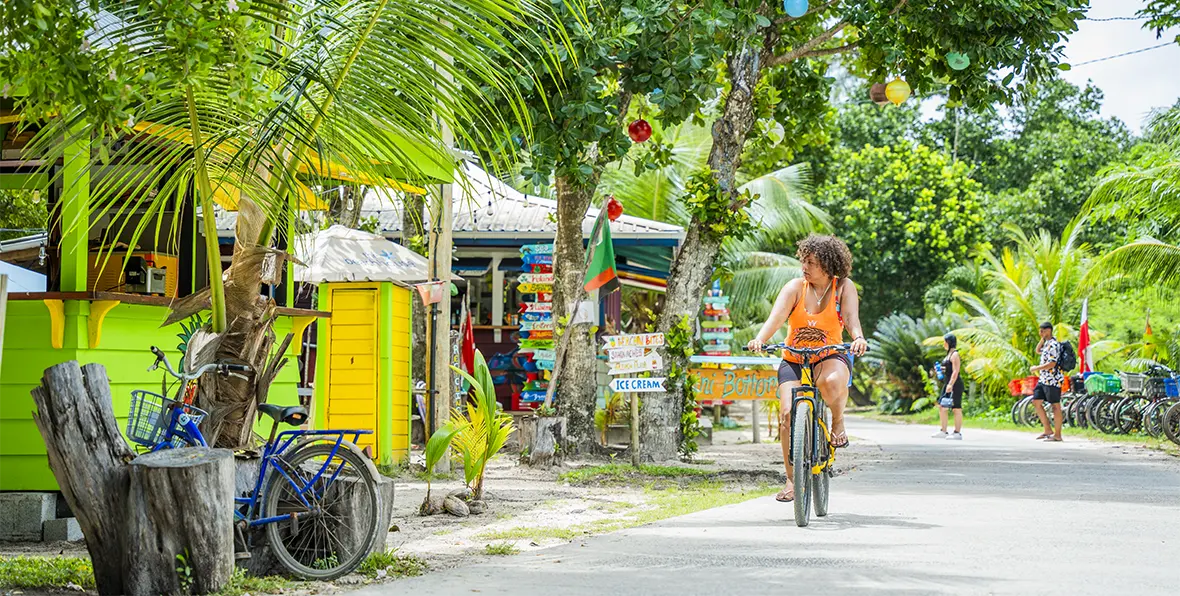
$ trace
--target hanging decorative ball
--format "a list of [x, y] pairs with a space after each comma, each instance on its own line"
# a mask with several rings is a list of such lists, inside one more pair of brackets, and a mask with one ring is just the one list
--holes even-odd
[[869, 94], [872, 101], [880, 106], [889, 103], [889, 100], [886, 93], [886, 83], [876, 83], [871, 86]]
[[897, 106], [906, 101], [911, 94], [911, 88], [908, 83], [900, 78], [896, 78], [888, 84], [885, 91], [888, 99]]
[[802, 18], [808, 11], [809, 7], [808, 0], [784, 0], [783, 4], [785, 13], [792, 18]]
[[607, 202], [607, 214], [610, 221], [616, 221], [622, 214], [624, 210], [622, 203], [613, 196], [610, 196]]
[[628, 127], [628, 133], [633, 142], [640, 143], [644, 142], [650, 138], [652, 134], [652, 129], [650, 125], [646, 120], [639, 119], [632, 122]]
[[947, 64], [954, 70], [959, 71], [966, 69], [970, 64], [970, 58], [965, 54], [957, 52], [951, 52], [946, 55]]

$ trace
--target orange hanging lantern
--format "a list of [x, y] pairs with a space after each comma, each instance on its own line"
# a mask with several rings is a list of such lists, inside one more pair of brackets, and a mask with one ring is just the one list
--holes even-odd
[[912, 91], [910, 85], [905, 81], [900, 78], [896, 78], [886, 85], [885, 93], [889, 101], [896, 105], [904, 103], [910, 96]]

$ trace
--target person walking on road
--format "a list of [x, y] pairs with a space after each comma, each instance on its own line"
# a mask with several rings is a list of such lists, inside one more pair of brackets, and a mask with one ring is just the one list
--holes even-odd
[[[1038, 375], [1038, 381], [1033, 394], [1033, 403], [1038, 416], [1043, 426], [1043, 432], [1035, 438], [1052, 442], [1062, 442], [1062, 421], [1061, 398], [1064, 375], [1057, 364], [1061, 354], [1061, 344], [1053, 337], [1053, 325], [1047, 321], [1040, 325], [1039, 331], [1041, 339], [1036, 348], [1036, 352], [1040, 355], [1040, 365], [1030, 367], [1030, 372]], [[1051, 404], [1053, 413], [1053, 428], [1051, 428], [1045, 408], [1045, 404]]]
[[[962, 408], [962, 398], [964, 386], [961, 376], [961, 359], [957, 349], [957, 337], [949, 332], [944, 337], [944, 346], [947, 351], [946, 359], [942, 361], [940, 375], [945, 377], [945, 383], [939, 401], [941, 430], [932, 437], [941, 439], [962, 440], [961, 432], [963, 419]], [[948, 435], [948, 414], [953, 410], [954, 426], [954, 432]]]

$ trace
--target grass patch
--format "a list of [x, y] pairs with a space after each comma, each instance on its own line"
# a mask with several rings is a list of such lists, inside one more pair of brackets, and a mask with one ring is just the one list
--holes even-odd
[[712, 471], [679, 466], [641, 465], [638, 469], [628, 464], [611, 464], [582, 468], [561, 474], [558, 479], [573, 484], [644, 484], [656, 479], [694, 479], [707, 478], [714, 475]]
[[90, 590], [95, 589], [95, 585], [92, 564], [88, 558], [78, 557], [46, 557], [18, 556], [16, 557], [0, 557], [0, 588], [11, 589], [68, 589], [71, 584]]
[[217, 596], [243, 596], [249, 594], [280, 594], [290, 588], [294, 587], [295, 583], [285, 578], [278, 576], [257, 577], [249, 575], [241, 568], [236, 568], [228, 584], [221, 590], [216, 593]]
[[[1119, 435], [1106, 434], [1096, 429], [1063, 426], [1062, 435], [1116, 443], [1132, 444], [1167, 452], [1176, 455], [1180, 455], [1180, 447], [1165, 438], [1157, 439], [1141, 434]], [[1016, 425], [1005, 412], [1004, 418], [989, 416], [964, 417], [963, 427], [965, 432], [975, 429], [1013, 431], [1028, 433], [1036, 433], [1040, 430], [1039, 426]], [[928, 409], [921, 412], [902, 415], [886, 415], [876, 411], [861, 412], [864, 417], [888, 422], [912, 424], [939, 425], [939, 417], [937, 409]]]
[[387, 577], [406, 577], [422, 575], [428, 569], [428, 565], [422, 559], [409, 555], [399, 555], [394, 548], [381, 553], [370, 554], [356, 571], [370, 578]]
[[503, 530], [486, 531], [475, 535], [475, 539], [500, 541], [517, 540], [531, 540], [558, 539], [568, 541], [585, 533], [577, 527], [564, 528], [547, 526], [543, 527], [528, 527], [522, 526]]
[[514, 544], [507, 542], [503, 542], [496, 544], [485, 544], [485, 554], [499, 556], [506, 556], [518, 554], [519, 550]]

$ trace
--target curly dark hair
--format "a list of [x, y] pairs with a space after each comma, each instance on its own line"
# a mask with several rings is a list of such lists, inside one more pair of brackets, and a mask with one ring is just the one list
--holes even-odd
[[852, 255], [845, 242], [833, 235], [821, 235], [812, 233], [798, 243], [797, 258], [801, 261], [808, 257], [813, 257], [827, 275], [844, 278], [850, 275], [852, 263]]

